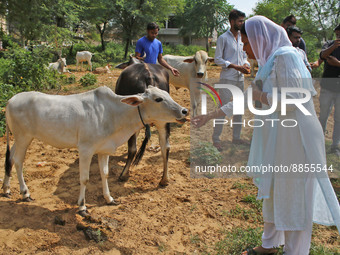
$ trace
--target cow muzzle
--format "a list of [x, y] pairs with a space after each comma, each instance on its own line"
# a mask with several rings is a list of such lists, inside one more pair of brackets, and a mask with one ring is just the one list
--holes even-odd
[[205, 73], [199, 72], [195, 75], [197, 75], [197, 78], [203, 78], [204, 74]]
[[182, 108], [181, 112], [182, 116], [181, 118], [177, 118], [176, 121], [181, 124], [183, 124], [187, 121], [190, 121], [185, 117], [188, 116], [189, 111], [187, 110], [189, 109], [183, 108]]

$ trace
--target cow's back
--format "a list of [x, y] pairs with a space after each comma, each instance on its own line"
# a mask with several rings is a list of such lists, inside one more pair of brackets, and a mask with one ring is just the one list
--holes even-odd
[[121, 74], [118, 79], [116, 84], [115, 93], [119, 95], [130, 95], [144, 92], [148, 85], [152, 85], [157, 87], [168, 92], [169, 92], [169, 75], [163, 67], [155, 64], [148, 64], [142, 63], [140, 64], [133, 64], [127, 67]]
[[[80, 135], [80, 128], [93, 137], [91, 130], [95, 127], [97, 122], [100, 122], [98, 112], [104, 112], [98, 108], [104, 103], [99, 101], [107, 100], [107, 97], [112, 97], [115, 93], [107, 93], [108, 88], [98, 88], [98, 89], [80, 94], [68, 95], [69, 96], [51, 95], [38, 92], [27, 92], [19, 93], [9, 100], [6, 109], [6, 119], [10, 129], [15, 137], [25, 136], [41, 140], [53, 146], [61, 148], [76, 147], [79, 141]], [[88, 127], [88, 131], [84, 130]], [[103, 104], [108, 106], [108, 103]]]

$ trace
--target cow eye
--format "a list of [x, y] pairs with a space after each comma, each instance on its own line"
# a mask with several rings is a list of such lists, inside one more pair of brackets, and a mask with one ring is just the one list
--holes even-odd
[[156, 98], [155, 101], [158, 102], [162, 102], [163, 100], [163, 98]]

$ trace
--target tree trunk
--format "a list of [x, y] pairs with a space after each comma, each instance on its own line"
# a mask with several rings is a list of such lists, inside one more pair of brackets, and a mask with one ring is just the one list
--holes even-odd
[[101, 36], [102, 52], [103, 51], [105, 51], [105, 45], [104, 36], [104, 32], [100, 34]]
[[101, 39], [102, 51], [105, 51], [105, 46], [104, 35], [106, 27], [107, 22], [104, 22], [103, 28], [100, 28], [102, 27], [98, 24], [96, 24], [96, 27], [100, 34]]
[[208, 34], [205, 38], [206, 48], [206, 52], [209, 53], [209, 39]]
[[127, 38], [126, 41], [125, 49], [124, 58], [125, 60], [127, 57], [128, 51], [130, 43], [130, 38]]

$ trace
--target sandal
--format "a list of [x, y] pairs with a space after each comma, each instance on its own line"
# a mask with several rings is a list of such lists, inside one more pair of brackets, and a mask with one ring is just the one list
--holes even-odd
[[255, 248], [249, 248], [246, 250], [247, 254], [248, 255], [273, 255], [277, 254], [277, 251], [273, 253], [269, 253], [257, 252], [253, 249]]
[[224, 149], [224, 145], [223, 147], [222, 141], [217, 141], [219, 142], [213, 142], [213, 146], [220, 152], [222, 152]]

